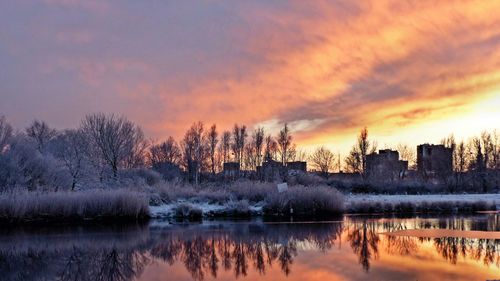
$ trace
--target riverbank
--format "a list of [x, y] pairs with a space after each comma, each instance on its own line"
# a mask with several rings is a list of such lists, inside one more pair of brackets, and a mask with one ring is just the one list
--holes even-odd
[[271, 217], [285, 217], [326, 218], [341, 214], [414, 214], [418, 213], [431, 214], [470, 213], [497, 210], [497, 203], [500, 204], [500, 194], [464, 194], [394, 195], [354, 194], [344, 195], [332, 187], [326, 185], [307, 187], [298, 185], [290, 186], [279, 192], [274, 184], [269, 183], [247, 182], [221, 186], [204, 187], [196, 189], [190, 186], [163, 186], [152, 189], [132, 189], [92, 190], [69, 192], [23, 192], [0, 194], [0, 224], [63, 222], [61, 223], [78, 223], [90, 221], [135, 221], [146, 220], [150, 218], [159, 219], [167, 218], [196, 220], [219, 217], [241, 218], [262, 216]]
[[150, 217], [149, 206], [149, 200], [148, 195], [128, 190], [106, 190], [96, 189], [76, 192], [63, 191], [59, 192], [25, 192], [5, 193], [0, 196], [0, 223], [14, 224], [19, 223], [54, 222], [68, 222], [73, 223], [81, 221], [98, 220], [124, 220], [128, 221], [145, 219]]

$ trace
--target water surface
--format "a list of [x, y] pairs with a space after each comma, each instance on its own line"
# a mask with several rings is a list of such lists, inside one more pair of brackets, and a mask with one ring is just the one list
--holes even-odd
[[[450, 280], [483, 280], [500, 279], [500, 241], [494, 236], [471, 236], [470, 233], [500, 232], [500, 214], [482, 214], [470, 217], [410, 218], [386, 218], [344, 217], [334, 221], [310, 222], [215, 221], [198, 223], [173, 223], [153, 221], [146, 225], [129, 225], [125, 226], [97, 225], [76, 227], [18, 228], [14, 229], [2, 228], [0, 232], [0, 280], [235, 280]], [[405, 231], [417, 228], [419, 235], [405, 236]], [[454, 237], [440, 237], [451, 231]], [[397, 235], [385, 235], [386, 231]]]

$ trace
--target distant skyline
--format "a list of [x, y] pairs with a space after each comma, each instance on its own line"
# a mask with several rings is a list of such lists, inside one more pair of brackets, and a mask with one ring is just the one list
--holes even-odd
[[0, 111], [16, 128], [25, 128], [34, 118], [44, 120], [59, 129], [77, 126], [86, 113], [100, 112], [122, 114], [142, 127], [147, 136], [162, 140], [171, 135], [179, 141], [193, 122], [201, 120], [207, 125], [217, 123], [219, 131], [230, 129], [235, 123], [247, 125], [251, 130], [260, 125], [275, 133], [284, 122], [290, 123], [296, 143], [305, 148], [322, 145], [345, 154], [354, 142], [361, 128], [367, 125], [371, 139], [377, 139], [380, 148], [402, 142], [414, 146], [424, 142], [435, 143], [452, 133], [459, 139], [479, 134], [483, 130], [500, 129], [500, 1], [310, 1], [288, 0], [226, 1], [36, 0], [0, 1]]

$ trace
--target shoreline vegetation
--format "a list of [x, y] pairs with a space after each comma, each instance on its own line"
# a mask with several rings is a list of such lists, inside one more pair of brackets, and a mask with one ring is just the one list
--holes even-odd
[[163, 183], [148, 187], [112, 189], [106, 190], [99, 189], [78, 191], [14, 192], [0, 194], [0, 223], [7, 224], [44, 223], [48, 222], [63, 223], [75, 223], [99, 221], [141, 221], [151, 219], [200, 220], [204, 218], [226, 217], [235, 218], [246, 218], [258, 216], [281, 218], [324, 218], [333, 217], [343, 214], [380, 214], [384, 215], [447, 214], [472, 213], [483, 211], [493, 211], [497, 209], [496, 202], [500, 202], [500, 194], [387, 195], [345, 194], [332, 187], [325, 185], [312, 186], [292, 185], [285, 192], [279, 193], [275, 184], [247, 181], [218, 186], [205, 186], [196, 188], [189, 185]]
[[56, 222], [76, 223], [87, 221], [104, 221], [111, 220], [116, 221], [121, 220], [125, 221], [146, 219], [150, 217], [148, 199], [146, 195], [137, 192], [125, 190], [87, 190], [74, 192], [67, 191], [57, 192], [19, 192], [5, 193], [0, 196], [0, 223], [14, 224], [19, 223]]
[[[257, 216], [280, 218], [304, 218], [316, 220], [348, 213], [382, 214], [387, 215], [397, 214], [466, 213], [497, 210], [500, 187], [500, 140], [500, 134], [485, 132], [467, 142], [457, 143], [453, 136], [443, 139], [440, 147], [447, 155], [419, 162], [415, 152], [407, 145], [383, 149], [377, 154], [377, 142], [369, 138], [366, 126], [361, 130], [350, 152], [343, 159], [325, 147], [318, 147], [313, 151], [300, 150], [293, 141], [292, 128], [285, 123], [279, 131], [272, 134], [261, 127], [249, 131], [245, 125], [235, 124], [232, 130], [219, 131], [215, 123], [208, 128], [202, 121], [193, 123], [179, 142], [172, 137], [162, 141], [148, 139], [139, 126], [125, 117], [112, 114], [97, 113], [84, 116], [77, 128], [56, 131], [43, 121], [35, 120], [23, 130], [14, 129], [0, 113], [0, 224], [60, 222], [65, 223], [116, 220], [139, 221], [151, 218], [186, 219], [195, 220], [214, 217], [235, 218]], [[276, 183], [287, 183], [287, 188], [278, 191]], [[487, 195], [478, 198], [464, 193], [480, 193]], [[456, 194], [445, 198], [435, 198], [445, 193]]]

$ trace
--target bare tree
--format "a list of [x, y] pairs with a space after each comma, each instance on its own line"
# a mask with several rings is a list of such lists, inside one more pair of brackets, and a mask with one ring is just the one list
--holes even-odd
[[330, 171], [335, 169], [335, 163], [336, 161], [334, 153], [322, 146], [318, 148], [314, 151], [314, 152], [310, 157], [310, 161], [312, 162], [312, 166], [323, 174], [323, 176], [328, 177], [329, 170]]
[[220, 151], [222, 155], [222, 159], [224, 163], [228, 162], [230, 159], [231, 139], [231, 132], [229, 131], [224, 131], [224, 133], [222, 135], [221, 142], [219, 146], [220, 147]]
[[199, 175], [205, 160], [206, 160], [207, 150], [205, 138], [204, 133], [204, 124], [200, 121], [195, 123], [194, 123], [186, 133], [183, 140], [182, 144], [184, 156], [184, 164], [188, 173], [188, 177], [194, 179], [195, 186], [199, 184]]
[[6, 122], [6, 118], [2, 115], [1, 117], [0, 115], [0, 154], [2, 153], [7, 146], [7, 145], [9, 141], [12, 136], [13, 130], [10, 124]]
[[170, 136], [167, 140], [159, 144], [152, 145], [149, 150], [149, 154], [148, 156], [150, 164], [153, 167], [161, 163], [168, 163], [177, 164], [180, 162], [182, 155], [179, 147], [174, 138]]
[[129, 141], [129, 148], [130, 152], [128, 153], [124, 163], [124, 168], [137, 168], [144, 167], [146, 163], [148, 151], [150, 144], [149, 140], [146, 140], [142, 131], [139, 127], [137, 127], [134, 134], [131, 135], [131, 139]]
[[412, 148], [407, 144], [406, 144], [401, 143], [397, 145], [396, 149], [398, 152], [401, 160], [406, 161], [408, 161], [409, 167], [414, 168], [416, 168], [416, 149]]
[[483, 149], [484, 161], [484, 167], [487, 168], [491, 168], [495, 165], [493, 163], [494, 161], [494, 155], [493, 157], [494, 151], [494, 143], [492, 137], [490, 133], [484, 130], [481, 134], [481, 140]]
[[256, 129], [255, 129], [252, 136], [252, 143], [253, 143], [256, 155], [256, 166], [258, 166], [262, 165], [262, 150], [264, 142], [264, 128], [260, 127]]
[[289, 151], [290, 147], [292, 144], [292, 137], [287, 123], [285, 123], [283, 128], [280, 131], [277, 138], [277, 141], [281, 158], [282, 165], [286, 165], [286, 163], [289, 157]]
[[454, 159], [454, 166], [456, 181], [457, 186], [459, 186], [463, 187], [463, 174], [465, 173], [467, 165], [467, 150], [466, 146], [462, 140], [456, 147], [456, 151]]
[[496, 169], [500, 169], [500, 136], [496, 129], [493, 132], [493, 158], [493, 168]]
[[294, 157], [293, 161], [301, 161], [306, 162], [310, 157], [307, 151], [306, 151], [302, 149], [295, 149]]
[[350, 173], [359, 173], [361, 174], [363, 172], [361, 168], [361, 157], [359, 152], [355, 145], [353, 146], [350, 151], [348, 155], [345, 159], [345, 167], [347, 172]]
[[84, 170], [86, 151], [85, 152], [86, 146], [82, 131], [74, 130], [65, 130], [52, 141], [50, 146], [50, 150], [53, 155], [62, 162], [72, 179], [71, 190], [74, 190], [83, 174]]
[[27, 136], [31, 138], [35, 141], [37, 148], [39, 152], [43, 153], [47, 144], [57, 135], [57, 131], [49, 127], [45, 121], [34, 120], [28, 128], [26, 128], [26, 132]]
[[265, 137], [265, 146], [264, 161], [269, 161], [276, 160], [277, 158], [277, 154], [278, 146], [276, 142], [272, 137], [272, 136], [269, 135]]
[[243, 160], [243, 156], [245, 147], [246, 137], [248, 136], [245, 125], [239, 126], [236, 123], [233, 130], [233, 142], [232, 146], [233, 152], [235, 156], [236, 161], [240, 163], [240, 167], [241, 167]]
[[120, 167], [127, 166], [129, 158], [134, 155], [144, 140], [142, 130], [124, 117], [118, 117], [114, 115], [107, 115], [100, 113], [96, 114], [87, 115], [82, 122], [81, 129], [90, 145], [95, 148], [98, 155], [91, 155], [91, 157], [97, 157], [99, 160], [95, 162], [101, 162], [106, 166], [110, 168], [115, 178], [118, 176], [118, 171]]
[[218, 138], [218, 133], [216, 129], [216, 124], [213, 124], [207, 133], [207, 137], [209, 146], [209, 155], [211, 162], [211, 171], [213, 175], [215, 175], [216, 161], [216, 150], [219, 139]]
[[250, 143], [246, 145], [244, 151], [244, 160], [245, 168], [251, 170], [255, 170], [257, 165], [257, 155], [254, 144], [252, 143]]
[[483, 152], [482, 147], [482, 142], [480, 138], [474, 137], [471, 141], [471, 151], [473, 156], [469, 164], [469, 170], [472, 170], [474, 181], [473, 180], [474, 187], [478, 182], [483, 192], [487, 192], [487, 188], [484, 175], [485, 171], [485, 164]]
[[368, 138], [368, 131], [365, 126], [361, 131], [357, 138], [357, 142], [352, 148], [350, 152], [345, 161], [346, 167], [349, 172], [356, 173], [361, 173], [362, 175], [366, 175], [366, 155], [376, 152], [377, 145], [375, 141], [370, 141]]

